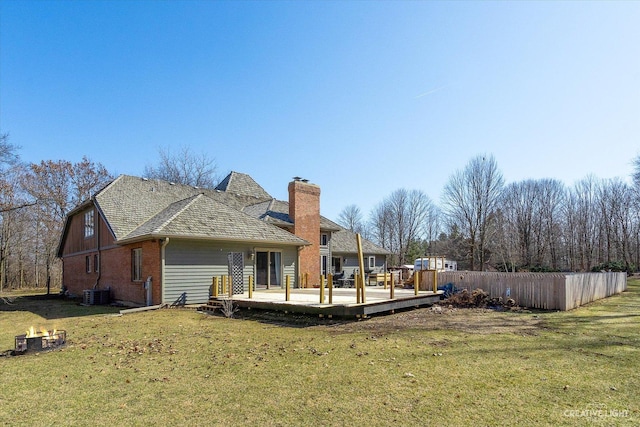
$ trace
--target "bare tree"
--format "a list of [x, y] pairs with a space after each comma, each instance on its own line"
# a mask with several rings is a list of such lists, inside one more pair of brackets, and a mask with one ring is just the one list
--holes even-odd
[[19, 147], [9, 142], [9, 134], [5, 133], [6, 134], [0, 134], [0, 169], [3, 173], [6, 166], [13, 166], [19, 162], [19, 157], [17, 153]]
[[516, 259], [518, 264], [528, 267], [532, 266], [534, 225], [538, 193], [535, 180], [527, 180], [516, 183], [512, 183], [506, 186], [502, 193], [502, 220], [505, 222], [502, 229], [505, 233], [505, 238], [516, 242], [518, 256]]
[[598, 262], [602, 264], [622, 263], [627, 271], [630, 271], [633, 231], [634, 227], [633, 220], [633, 211], [638, 206], [635, 202], [632, 188], [618, 178], [600, 181], [597, 191], [597, 202], [600, 208], [599, 235], [598, 241], [600, 245], [598, 253]]
[[197, 154], [192, 152], [190, 148], [186, 146], [181, 146], [177, 152], [172, 152], [170, 148], [162, 148], [158, 149], [159, 159], [157, 166], [149, 165], [145, 166], [144, 175], [149, 178], [157, 179], [204, 188], [214, 188], [220, 181], [217, 166], [214, 159], [209, 158], [205, 153]]
[[543, 179], [538, 182], [538, 214], [541, 224], [541, 232], [544, 243], [548, 249], [548, 262], [552, 270], [557, 271], [560, 267], [560, 251], [561, 241], [562, 209], [564, 205], [566, 196], [566, 191], [564, 185], [560, 181], [553, 179]]
[[73, 205], [78, 204], [90, 198], [92, 194], [98, 191], [114, 178], [107, 170], [105, 166], [100, 163], [94, 163], [84, 155], [81, 161], [72, 165], [72, 172], [70, 177], [73, 191], [72, 200]]
[[600, 219], [600, 210], [598, 206], [597, 197], [598, 180], [593, 175], [588, 177], [576, 183], [568, 192], [565, 207], [565, 214], [566, 220], [565, 229], [569, 266], [571, 270], [589, 271], [596, 261], [597, 257], [598, 237], [598, 223]]
[[[377, 244], [397, 255], [396, 241], [393, 239], [392, 222], [392, 214], [387, 203], [381, 202], [375, 206], [371, 212], [369, 222], [369, 226], [373, 238]], [[391, 263], [397, 263], [398, 259], [394, 259]]]
[[456, 171], [450, 178], [443, 191], [442, 203], [444, 211], [451, 226], [455, 224], [469, 240], [470, 250], [470, 265], [472, 270], [476, 269], [477, 261], [480, 269], [484, 268], [488, 248], [487, 244], [491, 235], [495, 231], [493, 227], [496, 217], [497, 209], [504, 180], [494, 157], [485, 155], [478, 155], [471, 160], [463, 170]]
[[640, 155], [637, 155], [632, 161], [634, 169], [632, 173], [632, 178], [635, 186], [640, 192]]
[[424, 193], [418, 190], [409, 191], [404, 189], [399, 189], [394, 192], [374, 209], [371, 218], [371, 227], [380, 244], [387, 249], [395, 254], [399, 263], [405, 264], [411, 245], [421, 240], [424, 236], [427, 225], [430, 221], [430, 215], [435, 213], [431, 199]]
[[19, 217], [15, 211], [30, 204], [22, 196], [19, 190], [18, 179], [21, 168], [19, 161], [19, 157], [17, 153], [18, 147], [10, 143], [8, 134], [1, 134], [0, 137], [0, 293], [6, 285], [8, 280], [9, 259], [12, 249], [16, 249], [13, 230]]
[[511, 262], [510, 269], [515, 270], [515, 265], [529, 269], [534, 268], [550, 269], [554, 270], [558, 268], [558, 238], [560, 231], [558, 222], [564, 195], [563, 185], [558, 181], [547, 179], [542, 180], [527, 180], [507, 185], [502, 192], [500, 215], [500, 247], [502, 251], [502, 260], [507, 269], [506, 261]]
[[342, 209], [338, 216], [337, 222], [344, 227], [349, 230], [355, 233], [363, 234], [364, 228], [364, 222], [362, 214], [360, 209], [356, 204], [351, 204]]

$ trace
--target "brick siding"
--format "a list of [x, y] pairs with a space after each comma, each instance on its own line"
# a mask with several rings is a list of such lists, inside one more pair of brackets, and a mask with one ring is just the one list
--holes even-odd
[[[101, 251], [102, 258], [100, 267], [101, 271], [98, 289], [111, 288], [111, 299], [130, 302], [144, 306], [146, 293], [144, 283], [148, 276], [152, 277], [152, 304], [159, 304], [161, 300], [161, 279], [160, 275], [161, 265], [160, 257], [161, 245], [160, 241], [155, 240], [132, 244], [121, 247], [113, 247]], [[84, 290], [93, 288], [98, 278], [93, 262], [95, 251], [65, 256], [63, 260], [64, 265], [63, 272], [63, 283], [69, 292], [75, 295], [82, 296]], [[132, 252], [133, 248], [142, 248], [142, 281], [132, 281]], [[85, 256], [90, 256], [92, 268], [92, 273], [86, 273]]]
[[288, 185], [289, 195], [289, 216], [294, 221], [293, 233], [297, 236], [306, 240], [313, 245], [302, 248], [299, 255], [300, 260], [299, 271], [303, 275], [308, 274], [308, 286], [314, 286], [319, 285], [320, 271], [320, 249], [319, 245], [320, 233], [320, 189], [317, 185], [306, 183], [299, 181], [293, 181]]

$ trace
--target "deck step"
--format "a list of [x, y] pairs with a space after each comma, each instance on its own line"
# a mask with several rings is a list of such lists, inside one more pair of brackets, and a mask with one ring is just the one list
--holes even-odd
[[200, 306], [200, 310], [204, 311], [208, 311], [212, 312], [216, 310], [217, 309], [221, 309], [223, 305], [223, 303], [219, 300], [214, 298], [210, 298], [207, 304]]

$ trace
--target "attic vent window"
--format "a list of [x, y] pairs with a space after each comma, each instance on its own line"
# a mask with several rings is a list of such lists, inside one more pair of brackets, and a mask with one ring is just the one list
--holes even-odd
[[94, 224], [94, 210], [90, 210], [84, 213], [84, 237], [86, 238], [93, 237], [95, 225]]

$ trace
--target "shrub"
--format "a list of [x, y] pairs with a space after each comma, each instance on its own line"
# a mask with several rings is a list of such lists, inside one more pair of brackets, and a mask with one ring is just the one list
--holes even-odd
[[610, 262], [605, 262], [601, 264], [594, 266], [591, 271], [594, 272], [604, 271], [621, 272], [626, 272], [632, 269], [622, 261], [608, 261]]

